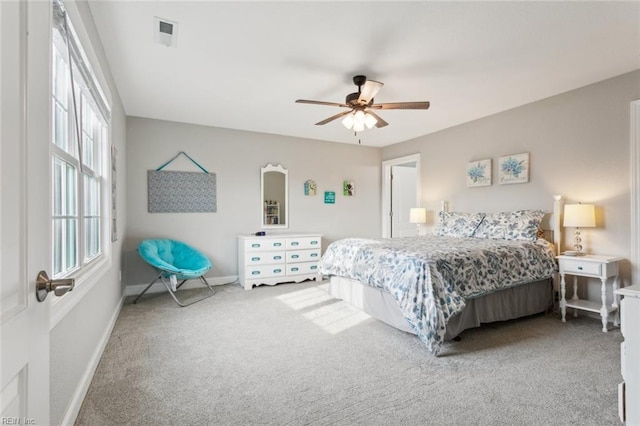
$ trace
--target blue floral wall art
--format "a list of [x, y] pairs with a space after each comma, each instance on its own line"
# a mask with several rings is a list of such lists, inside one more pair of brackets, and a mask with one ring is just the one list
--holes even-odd
[[498, 171], [499, 173], [499, 184], [527, 183], [529, 179], [529, 153], [523, 153], [521, 154], [512, 155], [501, 157], [499, 159]]
[[491, 159], [484, 159], [486, 160], [481, 160], [469, 162], [467, 166], [467, 187], [489, 186], [491, 185], [492, 175], [492, 163]]

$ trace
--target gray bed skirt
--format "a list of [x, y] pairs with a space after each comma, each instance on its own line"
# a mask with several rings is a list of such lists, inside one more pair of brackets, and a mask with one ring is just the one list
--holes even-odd
[[[552, 280], [546, 279], [498, 291], [479, 297], [466, 300], [466, 305], [463, 311], [449, 320], [444, 340], [449, 340], [457, 336], [466, 329], [477, 327], [484, 323], [488, 323], [513, 319], [544, 312], [552, 306], [553, 301]], [[334, 276], [330, 278], [329, 293], [335, 298], [342, 299], [373, 317], [401, 330], [411, 333], [415, 333], [403, 316], [399, 306], [390, 294], [379, 289], [365, 285], [355, 280]]]

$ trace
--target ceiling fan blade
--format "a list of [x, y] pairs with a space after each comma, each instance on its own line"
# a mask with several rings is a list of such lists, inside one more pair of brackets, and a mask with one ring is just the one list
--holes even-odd
[[375, 104], [368, 107], [368, 108], [381, 109], [428, 109], [431, 103], [427, 101], [422, 102], [407, 102], [389, 103]]
[[358, 102], [362, 105], [368, 105], [382, 87], [383, 83], [371, 80], [367, 80], [362, 87], [360, 94], [358, 98]]
[[339, 118], [351, 113], [352, 111], [353, 110], [349, 110], [337, 114], [330, 117], [317, 123], [314, 124], [319, 125], [323, 125], [328, 123]]
[[376, 118], [377, 122], [375, 126], [375, 127], [380, 128], [387, 126], [389, 123], [376, 114], [369, 110], [366, 112]]
[[351, 108], [348, 105], [339, 103], [329, 102], [319, 101], [309, 100], [299, 99], [294, 102], [299, 103], [310, 104], [319, 105], [334, 106]]

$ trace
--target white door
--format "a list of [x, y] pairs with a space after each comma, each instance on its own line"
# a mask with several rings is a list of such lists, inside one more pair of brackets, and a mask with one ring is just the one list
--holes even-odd
[[49, 424], [49, 300], [39, 303], [35, 296], [35, 280], [39, 270], [47, 270], [49, 263], [49, 175], [48, 156], [49, 120], [49, 50], [43, 46], [49, 46], [49, 2], [0, 1], [0, 185], [0, 386], [0, 419], [3, 424]]
[[409, 164], [410, 165], [392, 166], [392, 173], [391, 197], [392, 205], [392, 215], [391, 238], [404, 237], [417, 235], [417, 229], [416, 224], [409, 223], [410, 209], [417, 206], [417, 185], [416, 187], [417, 175], [415, 165]]

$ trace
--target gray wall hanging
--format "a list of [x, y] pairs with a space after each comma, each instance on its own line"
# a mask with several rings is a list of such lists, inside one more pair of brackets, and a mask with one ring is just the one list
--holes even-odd
[[[148, 170], [148, 212], [153, 213], [176, 213], [199, 212], [217, 212], [216, 173], [210, 173], [183, 151], [182, 151], [173, 158], [155, 170]], [[174, 160], [180, 155], [184, 155], [204, 172], [164, 171], [162, 169]]]

